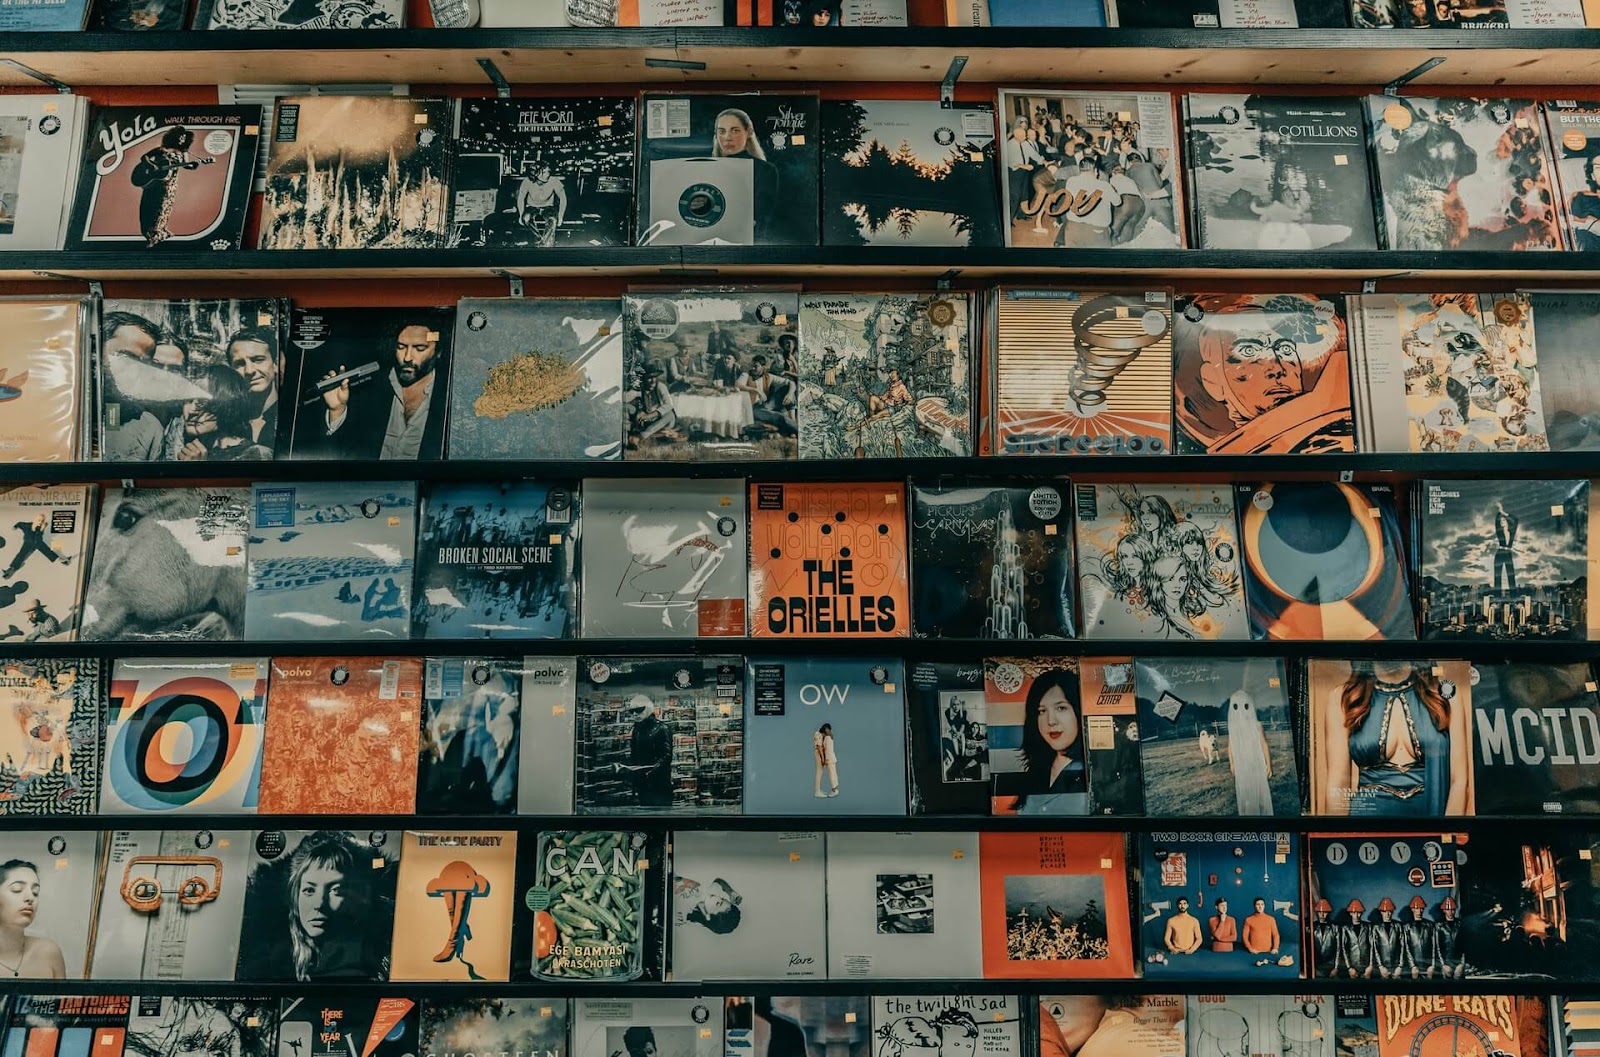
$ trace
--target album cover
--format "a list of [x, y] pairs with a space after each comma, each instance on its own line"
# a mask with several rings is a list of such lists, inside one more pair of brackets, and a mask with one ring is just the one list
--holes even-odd
[[262, 113], [257, 106], [100, 106], [93, 109], [86, 133], [67, 250], [158, 250], [162, 252], [192, 252], [196, 250], [235, 250], [239, 249], [255, 171]]
[[577, 659], [568, 657], [532, 656], [522, 658], [519, 676], [521, 729], [516, 813], [522, 815], [570, 815], [574, 813], [575, 697]]
[[949, 107], [923, 100], [826, 100], [821, 109], [822, 244], [829, 246], [1000, 246], [999, 204], [995, 192], [997, 146], [994, 109], [989, 103]]
[[1494, 641], [1513, 639], [1580, 640], [1588, 638], [1600, 613], [1590, 602], [1588, 522], [1591, 484], [1586, 480], [1489, 481], [1472, 479], [1418, 482], [1414, 509], [1418, 619], [1423, 640]]
[[575, 638], [580, 512], [578, 481], [544, 482], [522, 481], [497, 483], [438, 482], [430, 487], [423, 500], [413, 627], [420, 638]]
[[[54, 250], [62, 248], [70, 219], [90, 104], [85, 97], [59, 94], [10, 96], [0, 103], [0, 249]], [[18, 23], [63, 19], [77, 24], [59, 27], [65, 30], [80, 30], [88, 0], [63, 3], [38, 0], [9, 7], [0, 14], [0, 27], [10, 30], [29, 28], [48, 29], [44, 24], [26, 28]]]
[[1249, 637], [1239, 563], [1239, 539], [1229, 486], [1200, 484], [1118, 485], [1099, 484], [1074, 486], [1079, 595], [1086, 638], [1245, 639]]
[[750, 488], [750, 585], [751, 637], [880, 638], [906, 637], [911, 633], [904, 482], [813, 484], [751, 483]]
[[1589, 1057], [1600, 1048], [1600, 1000], [1561, 996], [1550, 999], [1558, 1009], [1553, 1026], [1557, 1036], [1555, 1052], [1572, 1057]]
[[623, 431], [623, 335], [620, 300], [601, 298], [463, 299], [458, 303], [447, 444], [450, 459], [513, 459], [534, 451], [549, 459], [620, 459]]
[[1477, 681], [1472, 687], [1473, 727], [1475, 732], [1474, 783], [1477, 812], [1486, 816], [1554, 814], [1600, 814], [1600, 793], [1592, 767], [1600, 761], [1600, 700], [1590, 664], [1478, 663], [1472, 667]]
[[[1187, 1057], [1185, 1046], [1185, 996], [1168, 994], [1085, 994], [1077, 995], [1044, 995], [1039, 997], [1038, 1027], [1040, 1035], [1038, 1057], [1072, 1054], [1076, 1057]], [[1214, 1053], [1233, 1055], [1240, 1051], [1220, 1047]], [[1322, 1053], [1311, 1057], [1332, 1057]]]
[[907, 671], [907, 711], [910, 815], [988, 815], [990, 810], [990, 778], [986, 707], [982, 664], [966, 662], [914, 662]]
[[992, 787], [991, 811], [995, 814], [1083, 816], [1089, 814], [1088, 776], [1077, 659], [1068, 657], [988, 658], [983, 662], [986, 736]]
[[[990, 383], [995, 453], [1006, 455], [1055, 454], [1167, 454], [1172, 446], [1172, 399], [1173, 383], [1171, 295], [1164, 291], [1082, 291], [1059, 289], [999, 287], [995, 294], [995, 341]], [[1069, 354], [1064, 336], [1071, 335]]]
[[[1538, 371], [1541, 415], [1549, 447], [1553, 451], [1600, 450], [1600, 386], [1596, 382], [1588, 355], [1594, 319], [1600, 312], [1600, 300], [1588, 292], [1560, 290], [1528, 294], [1528, 303], [1537, 321]], [[1594, 248], [1600, 249], [1600, 227]]]
[[979, 835], [982, 892], [983, 974], [985, 978], [1131, 978], [1134, 974], [1128, 923], [1128, 874], [1122, 834], [1010, 833], [985, 832]]
[[1487, 99], [1373, 95], [1365, 98], [1370, 146], [1388, 250], [1560, 250], [1562, 243], [1551, 175], [1553, 164], [1543, 135], [1539, 104], [1529, 99]]
[[131, 998], [126, 995], [90, 995], [54, 996], [17, 994], [0, 1014], [0, 1028], [7, 1057], [19, 1057], [24, 1054], [40, 1057], [75, 1057], [82, 1054], [123, 1054]]
[[182, 1057], [195, 1051], [197, 1038], [213, 1053], [225, 1053], [242, 1057], [273, 1057], [280, 1003], [276, 998], [234, 998], [134, 995], [123, 1052], [128, 1057]]
[[176, 31], [184, 29], [189, 4], [186, 0], [93, 0], [90, 16], [90, 29], [104, 31]]
[[887, 656], [843, 659], [752, 657], [747, 661], [750, 684], [745, 694], [744, 813], [755, 815], [905, 815], [907, 810], [906, 728], [902, 661]]
[[84, 28], [90, 5], [89, 0], [22, 0], [15, 4], [0, 17], [0, 30], [7, 32], [75, 32]]
[[531, 974], [537, 980], [613, 982], [660, 978], [660, 963], [665, 944], [663, 849], [659, 839], [637, 831], [544, 831], [538, 834], [532, 885], [523, 894], [523, 904], [533, 913], [532, 948], [518, 960], [531, 955]]
[[1135, 665], [1144, 805], [1150, 816], [1300, 816], [1301, 809], [1294, 733], [1298, 724], [1290, 699], [1284, 659], [1278, 656], [1247, 659], [1139, 660]]
[[1247, 604], [1252, 630], [1256, 638], [1300, 640], [1414, 639], [1415, 630], [1398, 509], [1392, 486], [1309, 481], [1235, 485]]
[[525, 1054], [529, 1057], [568, 1057], [568, 1004], [565, 999], [492, 997], [488, 998], [464, 998], [453, 1001], [433, 999], [426, 1002], [422, 1012], [420, 1053], [428, 1055], [482, 1053]]
[[106, 707], [104, 766], [100, 792], [100, 811], [104, 814], [254, 814], [258, 807], [264, 737], [268, 721], [268, 661], [263, 657], [212, 657], [176, 659], [117, 659], [114, 665]]
[[290, 348], [298, 382], [289, 459], [398, 460], [433, 460], [444, 456], [454, 308], [372, 308], [296, 309], [292, 318]]
[[364, 637], [405, 639], [410, 637], [411, 597], [416, 540], [417, 486], [412, 482], [331, 481], [322, 483], [254, 484], [250, 515], [248, 593], [244, 624], [247, 638], [271, 640], [305, 640]]
[[249, 848], [252, 835], [247, 831], [211, 831], [147, 830], [110, 832], [106, 837], [103, 880], [92, 955], [91, 978], [106, 980], [177, 980], [232, 981], [239, 948]]
[[583, 638], [695, 638], [701, 636], [745, 636], [748, 557], [743, 479], [681, 479], [653, 480], [587, 480], [583, 486], [586, 544], [583, 550], [580, 612]]
[[79, 634], [84, 641], [161, 639], [236, 640], [245, 628], [245, 544], [249, 514], [249, 490], [242, 488], [171, 487], [167, 488], [107, 488], [100, 510]]
[[411, 1057], [419, 1052], [419, 1009], [416, 1000], [403, 998], [370, 998], [347, 994], [335, 1005], [319, 999], [299, 997], [283, 999], [277, 1057]]
[[0, 659], [0, 714], [12, 717], [15, 723], [0, 724], [0, 818], [52, 815], [86, 815], [95, 813], [102, 753], [102, 718], [98, 659], [70, 659]]
[[911, 483], [911, 566], [915, 586], [913, 632], [917, 637], [1017, 639], [1074, 637], [1071, 517], [1064, 500], [1066, 480], [1044, 482], [1034, 485], [950, 481], [940, 478], [936, 483]]
[[1458, 834], [1384, 833], [1309, 834], [1306, 849], [1309, 895], [1315, 917], [1309, 928], [1313, 946], [1311, 965], [1314, 977], [1374, 979], [1432, 977], [1459, 979], [1467, 972], [1462, 937], [1461, 875], [1468, 872], [1458, 848]]
[[800, 429], [799, 455], [806, 459], [941, 457], [972, 455], [973, 381], [970, 326], [971, 306], [965, 292], [932, 294], [823, 294], [803, 296], [799, 307], [798, 406]]
[[[89, 330], [88, 319], [94, 303], [83, 297], [0, 298], [0, 324], [8, 338], [0, 352], [0, 404], [6, 405], [0, 427], [0, 463], [85, 461], [87, 424], [83, 412], [86, 405]], [[5, 245], [5, 117], [0, 113], [0, 249]]]
[[912, 978], [977, 979], [983, 975], [980, 923], [972, 908], [980, 906], [979, 835], [972, 833], [868, 833], [834, 832], [827, 835], [828, 938], [829, 979]]
[[687, 831], [673, 834], [671, 974], [673, 981], [825, 979], [826, 893], [824, 838], [820, 833], [748, 833]]
[[792, 290], [754, 288], [629, 294], [623, 300], [626, 333], [624, 399], [626, 417], [625, 459], [667, 461], [793, 459], [798, 455], [798, 295]]
[[1186, 245], [1184, 187], [1179, 164], [1176, 104], [1171, 94], [1104, 91], [1078, 93], [1032, 88], [999, 91], [999, 118], [1005, 139], [1001, 146], [1006, 171], [1001, 190], [1008, 247], [1179, 249]]
[[111, 300], [104, 301], [100, 322], [100, 369], [97, 374], [101, 460], [126, 462], [263, 461], [273, 459], [279, 433], [279, 400], [283, 368], [279, 334], [286, 303], [275, 299], [187, 300]]
[[13, 639], [23, 642], [65, 642], [77, 639], [97, 491], [92, 485], [21, 485], [0, 491], [0, 615], [0, 642]]
[[1458, 1], [1425, 3], [1412, 1], [1402, 4], [1395, 0], [1360, 0], [1351, 4], [1352, 24], [1357, 28], [1472, 29], [1496, 30], [1508, 28], [1581, 28], [1585, 26], [1586, 5], [1574, 0], [1489, 0], [1468, 4]]
[[1561, 221], [1568, 249], [1576, 251], [1600, 251], [1600, 172], [1594, 160], [1600, 155], [1600, 105], [1572, 100], [1556, 100], [1543, 102], [1543, 115], [1552, 152]]
[[1579, 955], [1600, 940], [1600, 866], [1593, 857], [1600, 848], [1600, 831], [1564, 827], [1558, 832], [1486, 831], [1472, 835], [1466, 845], [1466, 862], [1461, 883], [1463, 911], [1460, 939], [1469, 977], [1486, 977], [1575, 981], [1596, 979], [1596, 971]]
[[[7, 904], [5, 927], [18, 940], [20, 957], [7, 967], [11, 977], [70, 979], [85, 978], [96, 887], [99, 875], [98, 834], [91, 832], [10, 831], [0, 834], [0, 898]], [[822, 892], [821, 864], [819, 858], [816, 890]], [[0, 802], [0, 814], [9, 815], [4, 802]]]
[[744, 736], [744, 665], [741, 657], [584, 657], [577, 680], [576, 717], [575, 801], [578, 813], [606, 815], [624, 813], [739, 814], [741, 801]]
[[421, 708], [422, 660], [413, 658], [346, 657], [334, 658], [275, 658], [272, 663], [271, 686], [272, 713], [266, 734], [261, 785], [262, 814], [412, 814], [415, 810], [420, 727], [415, 710]]
[[1126, 28], [1153, 29], [1177, 29], [1348, 28], [1348, 19], [1343, 5], [1337, 0], [1188, 0], [1180, 4], [1164, 4], [1146, 0], [1108, 0], [1107, 7], [1111, 9], [1111, 25]]
[[451, 213], [449, 245], [478, 247], [629, 246], [635, 155], [635, 98], [619, 96], [522, 99], [461, 99], [455, 112], [450, 194]]
[[1187, 173], [1194, 202], [1197, 247], [1206, 249], [1333, 250], [1377, 250], [1380, 246], [1376, 229], [1361, 99], [1352, 98], [1190, 93], [1183, 97]]
[[404, 27], [406, 19], [404, 0], [202, 0], [192, 22], [194, 29], [218, 30], [372, 29], [390, 29]]
[[658, 1054], [674, 1057], [723, 1057], [723, 1011], [720, 999], [577, 999], [573, 1000], [572, 1057], [648, 1057]]
[[670, 95], [646, 93], [642, 98], [637, 191], [636, 244], [818, 245], [821, 123], [819, 100], [815, 94], [703, 94]]
[[870, 1057], [875, 1046], [870, 1023], [870, 999], [865, 997], [825, 996], [777, 996], [757, 995], [752, 998], [730, 997], [725, 1000], [727, 1053], [746, 1053], [755, 1057]]
[[1366, 995], [1350, 993], [1337, 996], [1336, 1051], [1340, 1054], [1369, 1054], [1373, 1057], [1406, 1057], [1412, 1053], [1492, 1054], [1496, 1057], [1547, 1057], [1550, 1053], [1548, 1001], [1543, 997], [1475, 994]]
[[[416, 814], [461, 815], [515, 814], [521, 752], [520, 664], [482, 658], [429, 658], [425, 661]], [[536, 782], [543, 776], [530, 774], [529, 781]]]
[[433, 248], [444, 242], [448, 219], [450, 136], [453, 100], [385, 96], [328, 96], [280, 97], [273, 114], [258, 242], [259, 249]]
[[878, 996], [871, 999], [873, 1032], [881, 1040], [878, 1051], [880, 1057], [896, 1054], [903, 1055], [924, 1047], [937, 1053], [981, 1054], [985, 1057], [1021, 1056], [1022, 1036], [1021, 1000], [1015, 995], [917, 995]]
[[1285, 980], [1302, 978], [1300, 878], [1297, 834], [1285, 832], [1239, 832], [1228, 834], [1146, 834], [1139, 837], [1141, 879], [1140, 938], [1143, 976], [1153, 979], [1169, 976], [1215, 980]]
[[1090, 799], [1090, 815], [1135, 816], [1145, 814], [1134, 660], [1122, 658], [1084, 658], [1079, 661], [1082, 718]]
[[511, 920], [516, 896], [515, 872], [517, 832], [410, 831], [404, 833], [395, 901], [395, 925], [390, 957], [390, 978], [397, 981], [509, 981]]
[[[1188, 997], [1188, 1031], [1192, 1054], [1249, 1054], [1261, 1057], [1337, 1057], [1359, 1057], [1361, 1049], [1336, 1049], [1336, 1002], [1343, 1002], [1349, 995], [1305, 994], [1297, 995], [1193, 995]], [[1378, 1057], [1374, 1052], [1365, 1057]]]
[[[1462, 661], [1438, 660], [1351, 661], [1316, 658], [1309, 661], [1307, 679], [1311, 815], [1336, 815], [1433, 818], [1474, 814], [1471, 666]], [[1401, 723], [1405, 737], [1381, 737]]]

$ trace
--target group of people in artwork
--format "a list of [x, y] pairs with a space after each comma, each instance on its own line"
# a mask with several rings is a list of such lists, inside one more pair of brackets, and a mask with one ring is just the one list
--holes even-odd
[[1352, 899], [1341, 914], [1342, 920], [1335, 920], [1331, 903], [1325, 897], [1316, 900], [1312, 925], [1313, 965], [1316, 977], [1373, 978], [1459, 978], [1465, 974], [1466, 964], [1460, 941], [1461, 924], [1455, 899], [1447, 896], [1437, 905], [1438, 920], [1428, 918], [1428, 903], [1418, 894], [1407, 903], [1408, 920], [1398, 921], [1395, 901], [1385, 895], [1376, 906], [1378, 921], [1368, 920], [1366, 906], [1358, 899]]
[[1233, 953], [1239, 946], [1250, 955], [1261, 955], [1264, 962], [1275, 962], [1280, 953], [1281, 933], [1276, 916], [1269, 911], [1266, 898], [1255, 896], [1252, 912], [1242, 923], [1230, 914], [1228, 898], [1220, 896], [1215, 898], [1203, 929], [1200, 920], [1191, 913], [1191, 902], [1186, 896], [1176, 898], [1174, 911], [1164, 924], [1162, 942], [1166, 954], [1158, 952], [1151, 958], [1170, 962], [1199, 952], [1203, 948], [1215, 953]]
[[1164, 634], [1188, 638], [1204, 638], [1208, 615], [1238, 598], [1238, 571], [1222, 563], [1231, 560], [1231, 544], [1213, 546], [1205, 529], [1193, 520], [1180, 517], [1166, 498], [1156, 494], [1139, 495], [1135, 489], [1117, 493], [1127, 513], [1127, 526], [1109, 555], [1099, 558], [1099, 574], [1090, 574], [1144, 619], [1153, 620]]
[[678, 396], [689, 394], [740, 392], [748, 397], [754, 422], [745, 432], [751, 440], [774, 434], [785, 437], [798, 436], [798, 339], [794, 333], [767, 334], [757, 343], [757, 352], [731, 330], [714, 321], [709, 325], [704, 348], [695, 351], [681, 328], [668, 339], [674, 350], [664, 359], [646, 358], [635, 367], [625, 398], [629, 418], [628, 447], [634, 451], [649, 442], [688, 441], [695, 429], [688, 416], [680, 414]]

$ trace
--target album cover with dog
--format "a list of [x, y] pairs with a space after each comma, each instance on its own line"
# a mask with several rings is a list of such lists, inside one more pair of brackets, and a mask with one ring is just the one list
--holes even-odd
[[0, 725], [0, 818], [51, 815], [85, 815], [96, 813], [103, 746], [103, 722], [99, 659], [34, 658], [30, 659], [0, 659], [0, 714], [15, 717], [15, 724]]
[[[24, 978], [84, 979], [87, 971], [96, 888], [99, 877], [98, 853], [99, 835], [93, 832], [60, 832], [40, 831], [9, 831], [0, 835], [0, 891], [12, 909], [6, 926], [20, 932], [21, 948], [9, 975]], [[8, 813], [0, 800], [0, 817]]]
[[[0, 463], [88, 461], [90, 427], [85, 412], [90, 404], [90, 315], [94, 303], [83, 297], [31, 298], [0, 298], [0, 323], [8, 337], [5, 348], [0, 350], [0, 402], [6, 405], [4, 420], [0, 425]], [[0, 113], [0, 247], [4, 246], [5, 171], [4, 154], [6, 116]]]
[[351, 1057], [352, 1053], [367, 1057], [409, 1057], [419, 1051], [419, 1002], [410, 998], [346, 996], [335, 1005], [314, 998], [300, 997], [283, 999], [279, 1024], [277, 1057]]
[[982, 883], [981, 904], [984, 978], [1131, 978], [1134, 974], [1128, 919], [1128, 875], [1123, 834], [989, 833], [979, 834]]
[[574, 999], [571, 1044], [571, 1057], [650, 1057], [663, 1054], [675, 1057], [722, 1057], [724, 1050], [723, 1000], [714, 997], [677, 999]]
[[404, 833], [395, 900], [395, 929], [390, 954], [390, 979], [398, 981], [508, 981], [510, 972], [512, 915], [516, 897], [517, 832], [409, 831]]
[[991, 806], [987, 713], [981, 662], [923, 662], [910, 663], [906, 678], [909, 779], [909, 812], [914, 815], [988, 815]]
[[0, 491], [0, 597], [0, 642], [66, 642], [78, 639], [84, 592], [98, 491], [94, 485], [21, 485]]
[[834, 832], [827, 835], [828, 971], [829, 979], [918, 978], [976, 979], [983, 975], [980, 917], [973, 910], [980, 905], [979, 839], [976, 833], [868, 833]]
[[[418, 768], [417, 813], [435, 815], [483, 815], [516, 813], [521, 753], [521, 662], [484, 658], [429, 658], [424, 661], [424, 683]], [[545, 775], [530, 771], [529, 782], [543, 781]]]
[[1593, 765], [1600, 762], [1600, 700], [1593, 670], [1588, 663], [1477, 662], [1473, 665], [1477, 680], [1472, 689], [1473, 727], [1475, 736], [1474, 779], [1478, 812], [1486, 816], [1561, 814], [1591, 815], [1600, 813], [1600, 788]]
[[826, 890], [824, 840], [822, 833], [746, 833], [689, 831], [673, 834], [672, 885], [671, 979], [675, 981], [824, 979], [826, 975]]

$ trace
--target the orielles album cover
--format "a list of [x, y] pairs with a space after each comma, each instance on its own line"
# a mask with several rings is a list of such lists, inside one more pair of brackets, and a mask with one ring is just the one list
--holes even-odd
[[103, 717], [100, 690], [100, 662], [94, 659], [42, 658], [26, 659], [0, 659], [0, 713], [16, 717], [18, 722], [0, 727], [0, 816], [91, 815], [96, 809], [103, 741]]
[[96, 507], [94, 485], [23, 485], [0, 492], [0, 580], [0, 642], [72, 641], [78, 637], [90, 542], [94, 529], [90, 519]]

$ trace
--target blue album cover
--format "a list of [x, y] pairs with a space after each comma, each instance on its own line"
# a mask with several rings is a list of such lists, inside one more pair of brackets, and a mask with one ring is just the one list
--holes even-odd
[[424, 696], [419, 746], [417, 813], [449, 815], [515, 814], [519, 776], [521, 711], [520, 692], [521, 664], [478, 658], [428, 658], [424, 670]]
[[1396, 978], [1416, 975], [1449, 979], [1465, 976], [1466, 964], [1462, 946], [1461, 880], [1465, 859], [1457, 847], [1461, 835], [1432, 833], [1347, 833], [1308, 835], [1307, 849], [1312, 948], [1310, 961], [1315, 978]]
[[1301, 938], [1302, 922], [1297, 836], [1286, 832], [1244, 832], [1229, 834], [1159, 834], [1140, 837], [1141, 871], [1140, 937], [1144, 977], [1181, 976], [1227, 979], [1296, 979], [1302, 976]]
[[90, 4], [88, 0], [19, 0], [0, 7], [0, 32], [56, 31], [71, 32], [83, 29]]
[[904, 815], [907, 809], [906, 732], [901, 661], [885, 657], [826, 660], [810, 658], [748, 659], [744, 762], [746, 815]]
[[576, 634], [576, 575], [579, 539], [579, 494], [576, 482], [439, 483], [431, 488], [423, 499], [413, 622], [415, 636], [422, 638], [570, 638]]
[[1106, 25], [1105, 6], [1100, 0], [989, 0], [990, 25], [997, 27], [1101, 27]]

